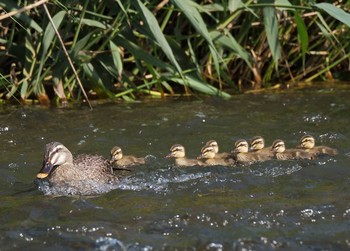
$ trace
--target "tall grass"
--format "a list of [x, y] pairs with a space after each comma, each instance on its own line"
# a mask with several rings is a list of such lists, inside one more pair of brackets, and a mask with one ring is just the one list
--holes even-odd
[[[316, 79], [332, 79], [349, 71], [349, 37], [350, 15], [347, 11], [350, 1], [332, 1], [326, 2], [277, 0], [273, 1], [232, 0], [200, 1], [185, 0], [159, 1], [124, 0], [88, 1], [47, 1], [48, 14], [43, 5], [32, 6], [26, 1], [0, 0], [1, 11], [0, 22], [0, 79], [1, 83], [0, 94], [2, 99], [36, 99], [45, 104], [53, 99], [62, 101], [83, 99], [82, 90], [86, 90], [90, 99], [97, 98], [120, 98], [131, 100], [144, 96], [163, 97], [169, 95], [212, 95], [229, 98], [231, 94], [244, 90], [267, 88], [276, 84], [287, 86], [303, 81], [310, 81]], [[60, 36], [84, 86], [80, 87], [59, 41]], [[26, 6], [31, 9], [21, 12], [21, 8]], [[54, 27], [58, 28], [59, 36], [54, 32]], [[53, 25], [49, 22], [52, 15]], [[10, 13], [5, 19], [5, 13]]]

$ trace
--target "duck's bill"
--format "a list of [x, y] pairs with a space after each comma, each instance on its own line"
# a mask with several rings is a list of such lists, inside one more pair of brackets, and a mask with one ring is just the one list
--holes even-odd
[[37, 176], [37, 178], [42, 179], [46, 178], [49, 174], [47, 173], [38, 173]]
[[170, 158], [174, 156], [170, 153], [171, 154], [166, 155], [165, 158]]
[[46, 164], [45, 162], [42, 168], [37, 175], [37, 178], [42, 179], [46, 178], [50, 173], [53, 167], [54, 166], [50, 163], [46, 162]]
[[109, 161], [110, 163], [114, 163], [116, 160], [117, 159], [113, 156], [112, 156]]

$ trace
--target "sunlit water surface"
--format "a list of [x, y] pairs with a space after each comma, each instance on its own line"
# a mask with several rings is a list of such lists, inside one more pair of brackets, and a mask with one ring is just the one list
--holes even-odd
[[[69, 108], [65, 109], [33, 107], [24, 108], [3, 106], [0, 113], [1, 154], [0, 167], [0, 250], [180, 250], [341, 250], [350, 249], [350, 128], [350, 89], [339, 89], [325, 88], [320, 91], [308, 90], [279, 94], [239, 95], [227, 101], [212, 98], [203, 100], [178, 100], [156, 101], [131, 104], [115, 104], [96, 105], [92, 111], [86, 108]], [[147, 157], [147, 165], [135, 167], [133, 172], [125, 174], [114, 190], [98, 196], [74, 197], [45, 195], [32, 183], [41, 166], [45, 143], [59, 141], [68, 147], [74, 154], [85, 153], [95, 153], [109, 157], [109, 151], [115, 145], [121, 146], [126, 154]], [[173, 165], [173, 160], [164, 158], [173, 144], [178, 143], [185, 145], [189, 157], [196, 157], [204, 143], [212, 138], [217, 140], [222, 151], [232, 151], [234, 140], [262, 135], [269, 145], [276, 138], [284, 139], [288, 147], [295, 147], [301, 136], [307, 133], [314, 135], [319, 143], [337, 148], [340, 154], [335, 157], [327, 157], [311, 161], [272, 161], [237, 167], [198, 167], [178, 168]]]

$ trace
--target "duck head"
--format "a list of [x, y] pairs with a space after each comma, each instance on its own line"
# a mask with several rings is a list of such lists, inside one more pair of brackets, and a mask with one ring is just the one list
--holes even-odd
[[73, 158], [71, 152], [62, 144], [58, 142], [50, 142], [52, 143], [48, 143], [45, 147], [45, 152], [44, 157], [43, 164], [41, 169], [37, 175], [37, 178], [42, 179], [46, 178], [53, 171], [59, 166], [63, 165], [64, 164], [72, 164], [72, 160]]
[[208, 140], [210, 141], [206, 142], [205, 146], [208, 146], [213, 148], [216, 154], [217, 153], [219, 152], [219, 147], [217, 141], [213, 140]]
[[235, 142], [235, 146], [233, 152], [234, 153], [247, 153], [249, 151], [249, 147], [248, 142], [244, 139], [240, 139]]
[[306, 149], [312, 149], [315, 145], [315, 138], [313, 136], [309, 135], [305, 135], [300, 139], [300, 143], [298, 147]]
[[250, 143], [250, 149], [254, 151], [260, 150], [264, 148], [265, 147], [265, 143], [264, 138], [260, 136], [257, 136], [253, 138]]
[[110, 162], [112, 163], [121, 159], [122, 159], [123, 155], [122, 150], [120, 147], [116, 146], [112, 148], [111, 153], [111, 157]]
[[170, 157], [177, 158], [181, 158], [185, 157], [185, 149], [182, 145], [178, 144], [173, 145], [170, 149], [170, 153], [165, 157], [168, 158], [172, 158]]
[[278, 139], [274, 141], [272, 145], [272, 151], [275, 153], [281, 153], [285, 151], [285, 144], [283, 140]]
[[211, 159], [215, 158], [216, 153], [215, 152], [215, 148], [210, 146], [204, 146], [201, 150], [201, 155], [196, 159], [203, 159], [201, 158], [207, 159]]

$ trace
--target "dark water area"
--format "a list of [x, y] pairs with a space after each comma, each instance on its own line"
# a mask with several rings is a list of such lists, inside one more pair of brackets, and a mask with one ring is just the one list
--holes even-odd
[[[320, 90], [307, 90], [276, 94], [241, 95], [226, 101], [213, 98], [201, 100], [186, 99], [154, 101], [129, 104], [110, 104], [96, 105], [92, 111], [86, 108], [54, 108], [1, 106], [0, 111], [1, 158], [0, 166], [0, 250], [236, 250], [349, 250], [350, 244], [350, 88], [324, 88]], [[123, 175], [116, 189], [102, 195], [74, 197], [46, 195], [39, 191], [33, 182], [42, 164], [45, 144], [52, 141], [59, 141], [69, 148], [73, 154], [88, 153], [100, 154], [108, 158], [110, 150], [115, 144], [122, 147], [125, 154], [147, 157], [147, 164], [133, 168], [133, 172]], [[287, 147], [295, 147], [303, 134], [311, 134], [316, 138], [317, 143], [337, 148], [340, 153], [336, 156], [304, 161], [297, 160], [281, 161], [273, 160], [248, 166], [230, 167], [221, 166], [180, 168], [175, 166], [173, 159], [164, 158], [173, 144], [177, 143], [185, 145], [187, 156], [193, 158], [199, 155], [201, 147], [210, 139], [217, 139], [221, 151], [232, 151], [235, 140], [262, 135], [269, 146], [276, 138], [284, 139]]]

